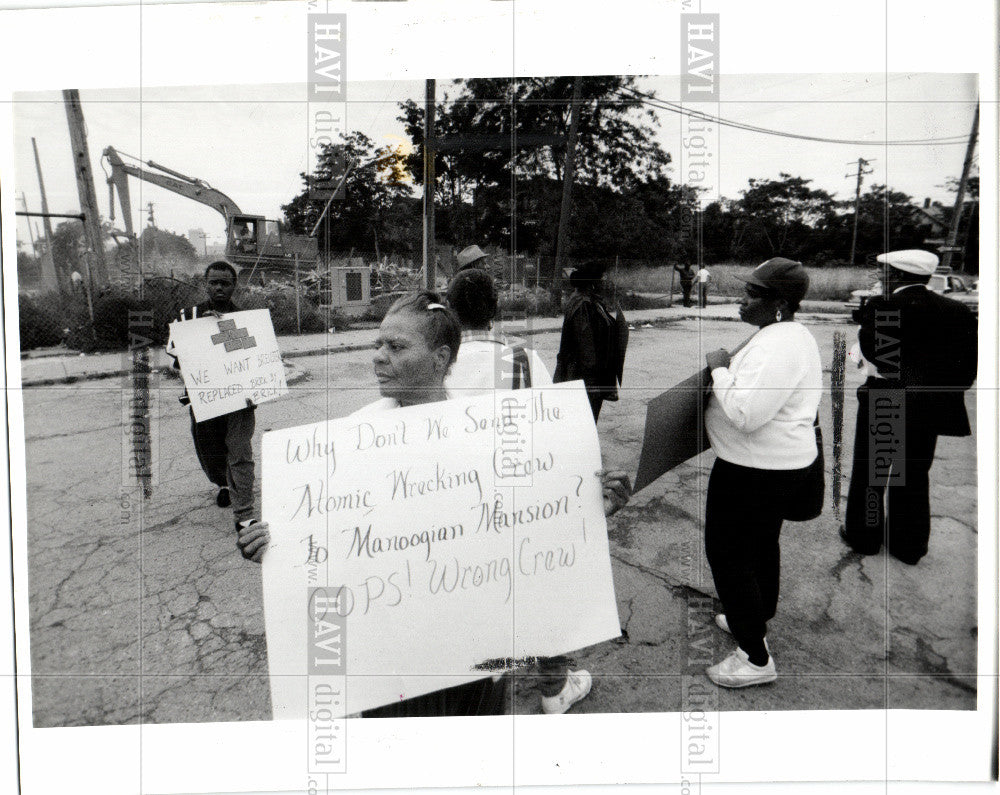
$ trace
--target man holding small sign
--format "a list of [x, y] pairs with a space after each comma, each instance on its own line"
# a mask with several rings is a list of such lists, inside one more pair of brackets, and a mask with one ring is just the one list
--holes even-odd
[[241, 312], [232, 300], [238, 275], [231, 264], [222, 260], [210, 263], [205, 272], [209, 300], [181, 312], [180, 320], [172, 324], [167, 353], [175, 358], [174, 367], [180, 370], [186, 387], [180, 403], [190, 405], [193, 438], [198, 459], [209, 480], [219, 488], [216, 501], [220, 507], [232, 507], [237, 530], [254, 522], [254, 463], [252, 447], [256, 404], [281, 396], [287, 389], [281, 359], [267, 310]]

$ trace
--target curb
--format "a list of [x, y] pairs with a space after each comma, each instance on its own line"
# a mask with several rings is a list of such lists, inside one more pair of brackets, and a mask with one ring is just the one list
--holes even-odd
[[[30, 387], [49, 386], [127, 376], [132, 372], [128, 369], [117, 369], [112, 371], [96, 372], [79, 375], [68, 375], [60, 377], [22, 380], [21, 384], [22, 388]], [[283, 360], [361, 351], [373, 349], [373, 342], [328, 345], [283, 353]], [[630, 321], [636, 327], [648, 323], [655, 325], [688, 320], [699, 320], [733, 322], [740, 322], [739, 318], [717, 314], [687, 313], [669, 317], [650, 318]], [[539, 324], [514, 331], [512, 335], [521, 338], [540, 334], [561, 332], [561, 319], [557, 322]], [[804, 312], [799, 318], [815, 323], [835, 323], [842, 322], [847, 313], [814, 313]], [[293, 367], [294, 372], [288, 375], [288, 384], [297, 383], [307, 377], [305, 373]], [[170, 371], [170, 367], [154, 367], [150, 372], [162, 374]]]
[[[119, 377], [125, 377], [131, 375], [131, 370], [120, 369], [113, 371], [97, 372], [80, 375], [69, 375], [57, 378], [50, 378], [26, 380], [22, 381], [20, 388], [61, 385], [74, 383], [109, 379]], [[305, 371], [293, 366], [286, 365], [286, 384], [291, 386], [307, 379], [308, 375]], [[150, 373], [173, 379], [173, 369], [167, 365], [159, 367], [151, 368]]]

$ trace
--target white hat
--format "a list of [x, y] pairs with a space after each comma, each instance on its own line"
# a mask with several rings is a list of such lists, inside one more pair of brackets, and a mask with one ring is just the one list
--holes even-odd
[[476, 245], [471, 245], [460, 252], [456, 257], [456, 262], [459, 269], [463, 268], [472, 263], [487, 256], [485, 252]]
[[878, 255], [877, 260], [901, 271], [926, 276], [934, 274], [939, 262], [938, 257], [933, 253], [921, 250], [903, 250]]

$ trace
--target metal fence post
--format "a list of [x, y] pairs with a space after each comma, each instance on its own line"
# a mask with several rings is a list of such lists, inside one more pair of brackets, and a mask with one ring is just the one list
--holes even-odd
[[299, 267], [299, 256], [297, 252], [294, 257], [294, 275], [295, 297], [296, 320], [297, 334], [301, 335], [302, 332], [301, 327], [300, 290]]

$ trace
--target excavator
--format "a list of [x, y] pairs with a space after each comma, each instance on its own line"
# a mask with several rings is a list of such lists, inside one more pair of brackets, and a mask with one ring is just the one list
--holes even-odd
[[110, 171], [107, 181], [109, 186], [110, 218], [115, 219], [114, 195], [117, 190], [125, 231], [129, 239], [135, 240], [128, 182], [128, 176], [143, 180], [213, 208], [224, 217], [226, 225], [226, 258], [241, 268], [249, 268], [259, 272], [292, 272], [297, 254], [300, 267], [315, 267], [318, 257], [317, 241], [314, 237], [283, 233], [277, 221], [267, 220], [264, 216], [245, 214], [232, 199], [202, 180], [191, 177], [152, 161], [144, 161], [124, 155], [142, 165], [134, 165], [123, 161], [121, 154], [109, 145], [103, 152], [102, 162], [106, 161]]

